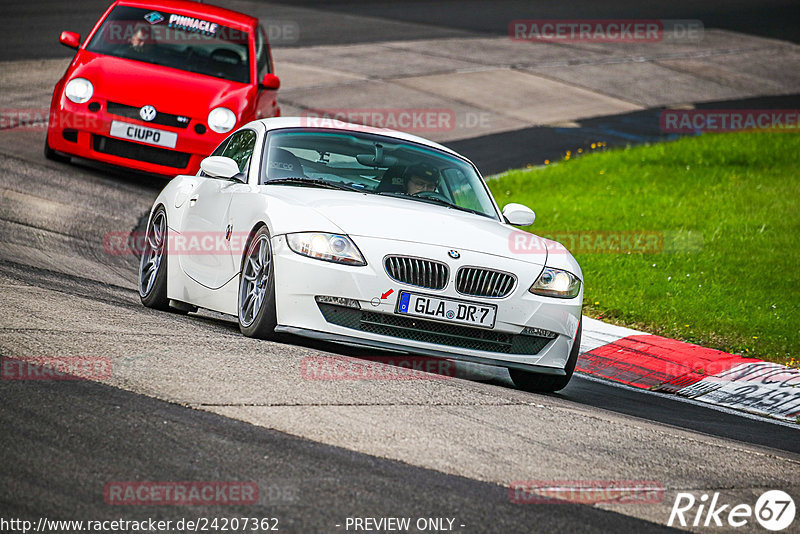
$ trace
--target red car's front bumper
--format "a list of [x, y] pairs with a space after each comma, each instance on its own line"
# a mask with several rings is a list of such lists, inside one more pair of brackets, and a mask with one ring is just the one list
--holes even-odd
[[[70, 155], [160, 175], [197, 174], [202, 159], [209, 155], [228, 135], [213, 132], [201, 121], [189, 116], [185, 125], [175, 126], [143, 121], [134, 115], [136, 108], [94, 98], [87, 104], [76, 104], [62, 97], [51, 105], [48, 128], [48, 143], [51, 149]], [[176, 133], [177, 137], [175, 148], [168, 148], [110, 136], [112, 121], [116, 121]]]

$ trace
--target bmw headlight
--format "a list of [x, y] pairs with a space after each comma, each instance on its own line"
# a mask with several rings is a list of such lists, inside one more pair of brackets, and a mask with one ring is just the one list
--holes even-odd
[[93, 96], [93, 86], [91, 82], [84, 78], [75, 78], [67, 82], [64, 91], [65, 96], [74, 103], [81, 104], [86, 102]]
[[295, 252], [302, 255], [326, 261], [351, 265], [364, 266], [366, 262], [358, 249], [351, 239], [344, 235], [312, 232], [287, 234], [287, 241], [290, 248]]
[[220, 133], [226, 133], [232, 130], [236, 123], [236, 116], [232, 111], [224, 107], [217, 107], [210, 112], [207, 120], [209, 128], [215, 132]]
[[560, 269], [546, 267], [529, 290], [533, 294], [559, 298], [574, 298], [579, 294], [581, 283], [580, 279], [571, 273]]

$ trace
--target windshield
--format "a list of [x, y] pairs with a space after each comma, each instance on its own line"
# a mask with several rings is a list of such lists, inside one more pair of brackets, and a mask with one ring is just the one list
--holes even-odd
[[487, 188], [473, 166], [466, 161], [439, 150], [417, 144], [375, 134], [318, 130], [280, 130], [269, 133], [262, 168], [261, 183], [279, 183], [303, 186], [336, 188], [397, 197], [413, 201], [426, 202], [498, 219], [497, 213]]
[[207, 20], [160, 11], [118, 5], [108, 16], [87, 47], [89, 51], [183, 70], [247, 84], [250, 80], [248, 33], [221, 25]]

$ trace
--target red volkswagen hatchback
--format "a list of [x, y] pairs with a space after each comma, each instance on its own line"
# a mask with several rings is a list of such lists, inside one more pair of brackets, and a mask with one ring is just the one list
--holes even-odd
[[226, 9], [184, 0], [145, 1], [117, 0], [108, 9], [82, 43], [79, 34], [64, 31], [60, 37], [61, 44], [77, 49], [76, 57], [54, 88], [44, 153], [49, 159], [64, 160], [76, 156], [162, 175], [195, 174], [200, 162], [235, 128], [252, 120], [281, 115], [276, 98], [280, 82], [273, 72], [271, 53], [264, 29], [256, 18]]

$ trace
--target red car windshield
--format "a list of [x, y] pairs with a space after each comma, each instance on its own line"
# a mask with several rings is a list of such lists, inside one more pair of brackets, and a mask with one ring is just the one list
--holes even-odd
[[242, 83], [250, 83], [250, 62], [247, 32], [230, 28], [202, 18], [171, 13], [164, 11], [123, 6], [117, 6], [108, 16], [87, 47], [89, 51], [188, 71]]

